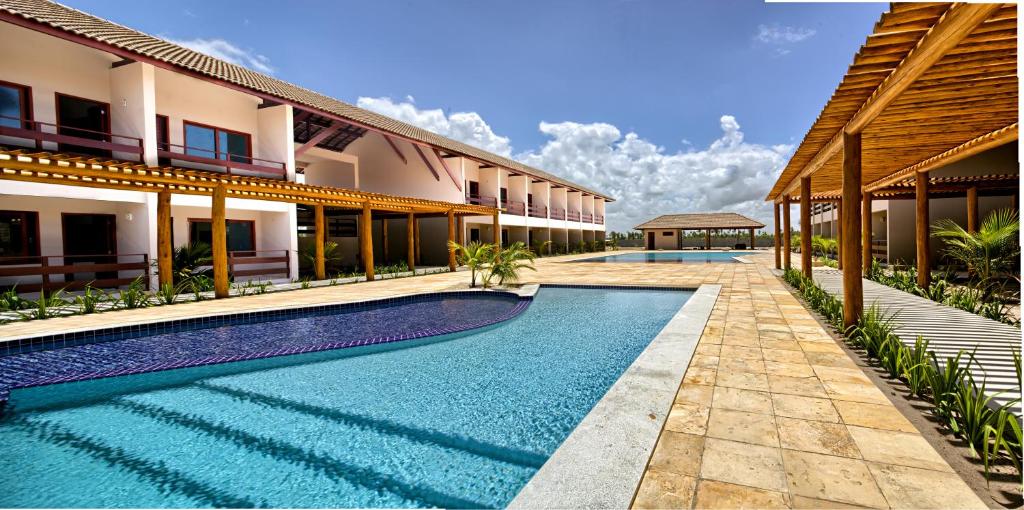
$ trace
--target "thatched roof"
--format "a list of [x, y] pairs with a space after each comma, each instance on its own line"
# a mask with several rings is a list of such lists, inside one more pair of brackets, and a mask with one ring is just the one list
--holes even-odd
[[663, 215], [635, 227], [636, 230], [649, 229], [672, 229], [693, 230], [716, 229], [747, 229], [752, 228], [756, 229], [765, 228], [764, 224], [736, 213], [727, 212], [725, 213], [691, 213]]

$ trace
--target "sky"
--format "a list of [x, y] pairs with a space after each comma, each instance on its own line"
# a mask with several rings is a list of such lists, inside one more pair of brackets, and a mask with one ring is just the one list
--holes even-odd
[[623, 231], [663, 213], [734, 211], [771, 223], [771, 206], [763, 200], [795, 148], [814, 121], [888, 3], [780, 4], [741, 0], [571, 0], [499, 2], [460, 0], [291, 1], [179, 0], [172, 2], [125, 0], [64, 0], [68, 5], [474, 145], [519, 160], [617, 198], [607, 209], [608, 230]]

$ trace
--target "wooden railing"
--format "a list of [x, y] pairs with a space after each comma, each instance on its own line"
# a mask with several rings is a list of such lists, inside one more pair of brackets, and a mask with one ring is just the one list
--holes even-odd
[[158, 157], [196, 164], [205, 165], [197, 169], [207, 170], [205, 166], [222, 167], [226, 173], [231, 174], [235, 171], [240, 170], [253, 173], [268, 174], [275, 177], [284, 178], [287, 172], [285, 163], [201, 148], [177, 144], [159, 143], [158, 148]]
[[511, 201], [507, 201], [506, 207], [506, 211], [508, 214], [519, 215], [525, 215], [525, 205], [523, 202]]
[[887, 240], [871, 240], [872, 257], [882, 260], [887, 260], [888, 257]]
[[[0, 136], [24, 139], [32, 141], [31, 145], [40, 150], [44, 149], [42, 142], [48, 142], [100, 150], [129, 154], [138, 161], [143, 161], [144, 145], [141, 138], [111, 133], [59, 125], [58, 124], [0, 115], [0, 126]], [[63, 152], [74, 152], [73, 148], [68, 150], [57, 148]], [[8, 125], [17, 122], [20, 127], [15, 127]]]
[[497, 201], [495, 197], [476, 195], [467, 195], [465, 203], [470, 204], [480, 205], [492, 207], [496, 207]]
[[255, 276], [261, 276], [280, 275], [286, 278], [290, 275], [290, 255], [288, 250], [262, 250], [260, 251], [234, 251], [228, 253], [228, 263], [230, 274], [235, 278]]
[[547, 218], [547, 207], [542, 205], [529, 205], [528, 209], [529, 211], [529, 216], [532, 217]]
[[557, 209], [553, 208], [550, 212], [550, 219], [565, 220], [566, 214], [566, 209]]
[[576, 211], [568, 211], [566, 215], [566, 219], [569, 221], [580, 221], [580, 216], [581, 218], [580, 212]]
[[[149, 286], [149, 272], [150, 266], [147, 254], [105, 254], [103, 255], [72, 255], [0, 257], [0, 278], [15, 278], [14, 282], [0, 284], [0, 287], [15, 288], [20, 292], [35, 292], [41, 289], [48, 291], [60, 289], [74, 290], [90, 286], [96, 288], [111, 288], [128, 285], [141, 275], [147, 290]], [[29, 282], [17, 281], [26, 277], [38, 277], [39, 282]], [[53, 275], [64, 275], [63, 281], [53, 281]], [[138, 273], [123, 277], [119, 274], [122, 272]], [[90, 273], [90, 277], [82, 278], [81, 273]]]
[[604, 216], [602, 215], [596, 215], [596, 213], [593, 217], [593, 223], [596, 224], [604, 224]]
[[593, 214], [583, 213], [581, 217], [581, 221], [587, 223], [593, 223]]

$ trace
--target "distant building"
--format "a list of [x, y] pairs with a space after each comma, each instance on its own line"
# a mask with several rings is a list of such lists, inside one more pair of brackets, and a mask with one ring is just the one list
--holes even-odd
[[[726, 247], [732, 248], [739, 244], [744, 248], [755, 248], [755, 231], [764, 228], [764, 224], [736, 213], [686, 213], [663, 215], [635, 227], [636, 230], [641, 230], [644, 234], [646, 249], [681, 249], [685, 247], [702, 247], [707, 250], [712, 248], [711, 233], [726, 230], [738, 231], [749, 230], [749, 244], [744, 241]], [[705, 236], [695, 242], [687, 242], [684, 237], [687, 231], [703, 231]]]

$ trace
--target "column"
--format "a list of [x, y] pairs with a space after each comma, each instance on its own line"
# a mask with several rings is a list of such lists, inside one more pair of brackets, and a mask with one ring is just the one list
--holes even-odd
[[315, 218], [314, 227], [315, 258], [314, 265], [315, 279], [322, 280], [326, 279], [325, 260], [324, 248], [325, 240], [325, 227], [324, 208], [323, 204], [314, 204], [314, 211]]
[[168, 191], [162, 191], [157, 194], [157, 236], [158, 270], [159, 282], [160, 286], [167, 285], [173, 285], [173, 266], [172, 262], [173, 252], [173, 248], [171, 242], [171, 193]]
[[750, 249], [755, 249], [755, 229], [751, 227], [750, 232]]
[[[843, 133], [843, 143], [842, 201], [852, 206], [842, 209], [842, 230], [848, 233], [860, 232], [862, 219], [855, 204], [861, 203], [861, 137], [859, 133], [855, 134]], [[848, 263], [843, 267], [843, 294], [844, 326], [848, 327], [856, 324], [862, 315], [863, 305], [863, 285], [861, 267], [854, 263]], [[855, 261], [862, 257], [858, 252], [861, 245], [853, 234], [843, 237], [843, 258], [848, 261]]]
[[861, 205], [861, 233], [862, 255], [862, 269], [865, 273], [870, 271], [873, 259], [872, 226], [872, 196], [871, 192], [864, 192]]
[[416, 222], [414, 213], [408, 213], [406, 221], [406, 232], [407, 254], [407, 265], [409, 266], [409, 270], [415, 272], [416, 262], [416, 251], [415, 226]]
[[707, 229], [706, 231], [705, 240], [705, 250], [710, 250], [711, 244], [711, 229]]
[[916, 194], [915, 224], [918, 278], [916, 279], [919, 287], [928, 288], [930, 284], [930, 247], [928, 231], [929, 210], [928, 189], [928, 173], [918, 172], [916, 176], [915, 194]]
[[773, 204], [774, 224], [774, 239], [775, 261], [775, 265], [776, 269], [781, 269], [782, 265], [781, 260], [782, 256], [780, 218], [780, 205], [776, 203], [777, 204]]
[[496, 211], [493, 215], [493, 243], [497, 248], [501, 248], [502, 242], [501, 230], [499, 218], [500, 214]]
[[842, 246], [842, 238], [843, 234], [842, 221], [842, 202], [840, 201], [835, 203], [835, 207], [838, 213], [838, 219], [833, 223], [836, 225], [835, 232], [837, 243], [837, 266], [841, 271], [843, 267]]
[[790, 200], [789, 196], [784, 194], [782, 198], [783, 228], [783, 251], [784, 269], [791, 269], [791, 224], [790, 220], [791, 212]]
[[216, 298], [225, 298], [229, 296], [228, 256], [226, 238], [226, 188], [222, 185], [218, 185], [213, 190], [211, 219], [212, 241], [212, 261], [214, 277], [214, 289]]
[[978, 191], [977, 187], [970, 187], [967, 191], [966, 199], [967, 209], [967, 231], [970, 233], [976, 233], [978, 229]]
[[800, 178], [800, 205], [801, 237], [801, 269], [805, 276], [812, 277], [812, 250], [811, 243], [813, 234], [812, 231], [810, 211], [811, 205], [811, 180], [809, 176]]
[[367, 281], [373, 281], [375, 278], [375, 272], [373, 252], [372, 229], [372, 212], [369, 201], [364, 202], [361, 218], [359, 222], [360, 234], [361, 256]]
[[[447, 214], [448, 224], [448, 239], [449, 243], [453, 242], [455, 238], [455, 219], [454, 210], [449, 210]], [[448, 251], [448, 260], [449, 270], [453, 272], [456, 270], [456, 257], [455, 250], [449, 244]]]

